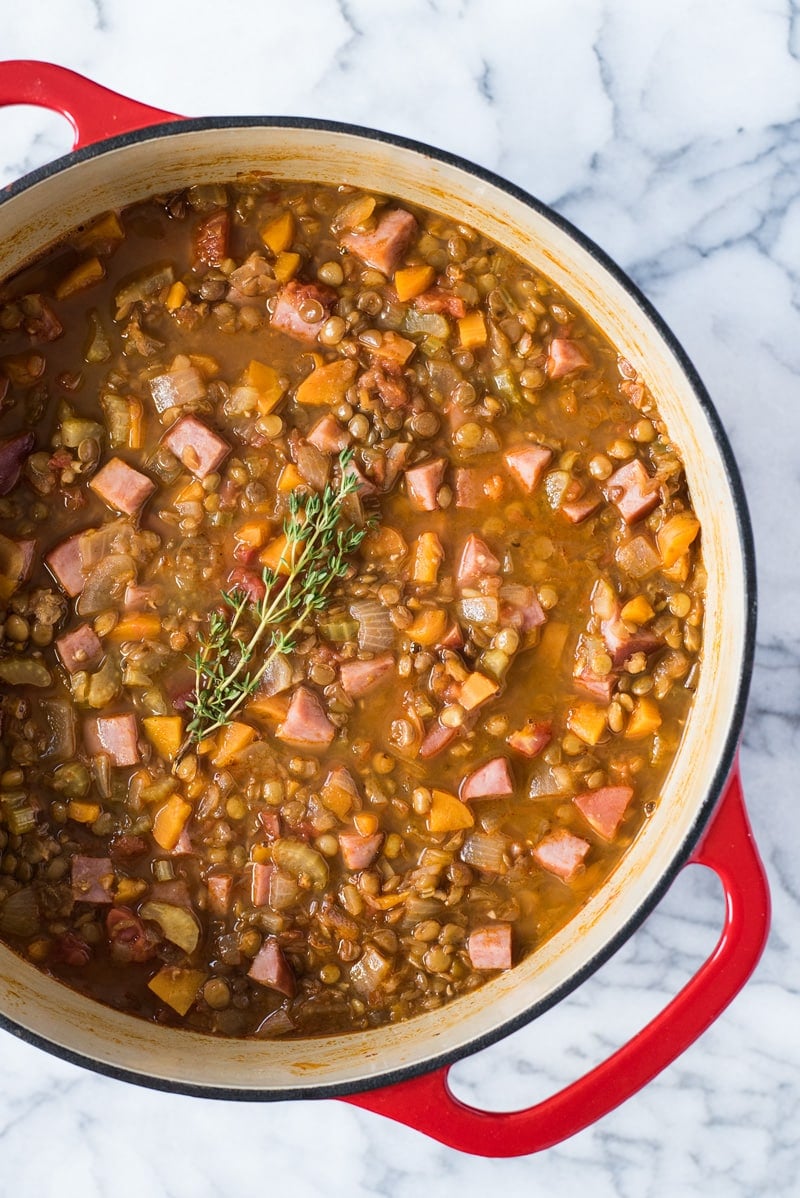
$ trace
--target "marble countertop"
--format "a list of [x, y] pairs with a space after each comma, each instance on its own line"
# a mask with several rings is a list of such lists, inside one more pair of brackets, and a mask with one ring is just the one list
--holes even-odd
[[[416, 1198], [430, 1186], [439, 1195], [558, 1193], [561, 1197], [638, 1198], [698, 1194], [736, 1198], [800, 1194], [800, 1000], [800, 896], [796, 871], [798, 729], [800, 725], [800, 556], [795, 517], [800, 501], [800, 319], [800, 15], [794, 0], [680, 0], [653, 6], [634, 0], [576, 0], [562, 5], [505, 0], [407, 0], [399, 7], [369, 0], [311, 0], [281, 7], [258, 0], [166, 4], [161, 0], [28, 0], [3, 11], [0, 56], [58, 61], [152, 105], [187, 114], [295, 114], [342, 119], [417, 137], [489, 166], [548, 202], [589, 234], [629, 272], [667, 319], [699, 369], [732, 440], [747, 487], [758, 547], [760, 616], [755, 674], [744, 736], [742, 766], [751, 819], [771, 878], [774, 928], [765, 956], [748, 986], [699, 1042], [630, 1102], [562, 1146], [528, 1158], [493, 1162], [460, 1154], [375, 1116], [336, 1102], [237, 1105], [155, 1093], [90, 1074], [0, 1033], [0, 1194], [131, 1198], [146, 1193], [178, 1198], [271, 1192], [363, 1198]], [[658, 1011], [708, 952], [721, 925], [722, 902], [712, 877], [687, 869], [647, 923], [595, 977], [533, 1025], [455, 1068], [457, 1092], [492, 1107], [522, 1106], [556, 1089], [599, 1061]], [[40, 109], [0, 110], [0, 185], [69, 149], [66, 122]]]

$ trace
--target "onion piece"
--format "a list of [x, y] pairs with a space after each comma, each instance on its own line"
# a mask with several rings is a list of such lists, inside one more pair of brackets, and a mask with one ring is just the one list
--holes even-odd
[[461, 599], [456, 605], [458, 613], [461, 619], [468, 623], [483, 625], [490, 625], [497, 624], [499, 620], [499, 604], [497, 598], [486, 596], [476, 596]]
[[280, 839], [275, 841], [272, 851], [272, 859], [277, 866], [298, 879], [304, 876], [308, 878], [316, 890], [323, 890], [327, 884], [329, 875], [329, 868], [323, 856], [304, 842], [291, 839]]
[[76, 749], [76, 720], [74, 706], [65, 700], [55, 699], [43, 699], [39, 705], [43, 715], [48, 735], [47, 742], [42, 754], [42, 758], [51, 761], [66, 761], [74, 756]]
[[380, 652], [390, 648], [394, 644], [395, 632], [388, 609], [376, 600], [370, 599], [357, 600], [350, 604], [351, 615], [358, 621], [358, 643], [361, 650], [369, 652]]
[[161, 413], [171, 408], [183, 406], [204, 398], [206, 391], [205, 383], [199, 371], [194, 366], [185, 366], [151, 378], [149, 385], [155, 407]]
[[127, 586], [136, 576], [136, 566], [133, 558], [126, 554], [112, 554], [104, 559], [89, 573], [83, 590], [77, 602], [77, 610], [80, 615], [93, 615], [121, 604]]
[[0, 933], [21, 936], [31, 936], [36, 932], [39, 926], [39, 912], [34, 892], [31, 887], [25, 887], [10, 895], [0, 907]]
[[330, 476], [331, 464], [330, 458], [319, 451], [315, 446], [304, 443], [297, 443], [293, 450], [293, 456], [298, 470], [304, 481], [316, 491], [323, 492]]
[[273, 869], [269, 881], [269, 906], [276, 911], [283, 911], [294, 905], [299, 893], [298, 880], [286, 871], [279, 869]]
[[481, 871], [498, 874], [504, 873], [506, 868], [504, 857], [506, 846], [506, 840], [503, 836], [481, 833], [474, 833], [465, 840], [461, 853], [462, 860]]
[[259, 694], [269, 697], [279, 694], [287, 690], [292, 685], [294, 678], [292, 666], [288, 658], [283, 654], [277, 653], [269, 661], [262, 676], [259, 687]]

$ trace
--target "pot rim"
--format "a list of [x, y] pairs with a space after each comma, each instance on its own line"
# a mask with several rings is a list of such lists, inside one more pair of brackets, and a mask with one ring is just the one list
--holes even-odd
[[624, 270], [598, 244], [558, 212], [520, 186], [462, 156], [415, 139], [352, 123], [308, 117], [247, 115], [172, 119], [102, 140], [67, 153], [0, 190], [0, 205], [83, 161], [162, 137], [235, 128], [270, 128], [342, 134], [406, 150], [453, 167], [493, 187], [526, 206], [571, 238], [613, 278], [661, 337], [677, 363], [706, 418], [721, 457], [734, 508], [742, 557], [745, 610], [744, 640], [735, 702], [720, 759], [681, 845], [655, 885], [605, 945], [547, 995], [463, 1045], [373, 1077], [308, 1087], [248, 1089], [166, 1080], [94, 1059], [21, 1026], [0, 1010], [0, 1027], [19, 1039], [68, 1062], [112, 1078], [155, 1090], [230, 1101], [285, 1101], [294, 1097], [303, 1099], [343, 1097], [385, 1087], [447, 1067], [495, 1043], [523, 1027], [571, 993], [614, 956], [660, 902], [697, 845], [715, 809], [734, 764], [745, 713], [754, 663], [757, 610], [756, 558], [753, 531], [741, 475], [727, 435], [710, 396], [693, 363], [668, 324]]

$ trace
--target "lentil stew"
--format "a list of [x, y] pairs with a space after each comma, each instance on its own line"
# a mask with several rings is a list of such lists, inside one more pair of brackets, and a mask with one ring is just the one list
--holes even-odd
[[573, 916], [610, 873], [654, 805], [682, 733], [700, 660], [704, 582], [698, 532], [679, 457], [637, 372], [549, 280], [474, 232], [432, 213], [357, 190], [258, 181], [202, 186], [97, 217], [0, 290], [0, 566], [3, 771], [0, 775], [0, 938], [41, 968], [99, 1001], [143, 1017], [226, 1036], [303, 1036], [375, 1026], [437, 1007], [519, 961]]

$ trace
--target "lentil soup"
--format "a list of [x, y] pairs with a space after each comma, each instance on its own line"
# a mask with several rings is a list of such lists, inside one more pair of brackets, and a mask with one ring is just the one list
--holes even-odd
[[139, 1016], [224, 1036], [302, 1036], [367, 1028], [435, 1008], [519, 962], [574, 915], [609, 874], [655, 805], [687, 717], [701, 652], [703, 565], [681, 461], [637, 372], [551, 282], [480, 235], [428, 211], [353, 189], [258, 182], [198, 187], [97, 217], [0, 290], [0, 542], [2, 741], [0, 785], [0, 937], [38, 967], [97, 1000]]

